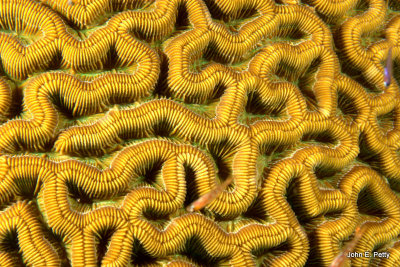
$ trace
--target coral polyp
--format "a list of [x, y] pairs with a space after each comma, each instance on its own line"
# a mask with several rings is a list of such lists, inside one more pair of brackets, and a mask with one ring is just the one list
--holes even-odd
[[331, 266], [400, 266], [400, 33], [400, 2], [396, 0], [334, 0], [148, 0], [0, 0], [0, 266]]

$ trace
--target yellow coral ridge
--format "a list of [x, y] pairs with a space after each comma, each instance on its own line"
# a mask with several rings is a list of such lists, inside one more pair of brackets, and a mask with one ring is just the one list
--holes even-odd
[[[400, 157], [400, 38], [400, 2], [379, 0], [275, 0], [111, 0], [0, 0], [0, 266], [285, 266], [329, 266], [354, 237], [357, 228], [363, 227], [362, 235], [354, 247], [354, 252], [389, 253], [390, 257], [367, 257], [345, 258], [351, 266], [400, 266]], [[192, 202], [198, 203], [200, 211], [187, 212]], [[386, 73], [393, 73], [388, 85]]]

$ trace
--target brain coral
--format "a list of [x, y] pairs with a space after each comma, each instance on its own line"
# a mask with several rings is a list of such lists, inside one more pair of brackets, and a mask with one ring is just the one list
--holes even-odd
[[[400, 266], [400, 0], [157, 0], [0, 0], [0, 266], [329, 266], [341, 252], [386, 252], [370, 257], [350, 257], [339, 266]], [[195, 200], [214, 192], [216, 188], [223, 192], [193, 212], [186, 211]], [[385, 77], [384, 68], [392, 62], [394, 75]]]

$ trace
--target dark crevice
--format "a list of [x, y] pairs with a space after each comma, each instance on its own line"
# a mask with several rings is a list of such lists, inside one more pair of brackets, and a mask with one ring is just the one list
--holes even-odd
[[399, 64], [395, 61], [393, 61], [393, 76], [392, 78], [396, 79], [394, 80], [392, 79], [391, 83], [396, 83], [396, 81], [399, 86], [400, 84], [400, 62]]
[[[14, 182], [18, 191], [16, 193], [17, 197], [22, 197], [22, 199], [32, 200], [36, 198], [37, 197], [35, 193], [39, 192], [35, 192], [35, 188], [40, 188], [42, 183], [41, 183], [40, 179], [32, 179], [35, 177], [28, 177], [22, 175], [18, 177], [14, 177]], [[36, 184], [39, 183], [38, 185]]]
[[231, 167], [233, 156], [235, 152], [235, 146], [226, 140], [217, 143], [213, 143], [207, 144], [207, 148], [213, 159], [217, 167], [218, 171], [218, 176], [221, 182], [225, 181], [227, 179], [232, 175], [232, 171]]
[[343, 176], [344, 174], [348, 172], [351, 168], [350, 166], [347, 166], [339, 170], [338, 170], [331, 168], [327, 168], [319, 165], [314, 168], [314, 172], [316, 177], [321, 183], [323, 187], [327, 187], [325, 183], [329, 183], [328, 187], [329, 186], [337, 187], [337, 184]]
[[230, 57], [226, 55], [220, 55], [218, 47], [214, 42], [210, 42], [206, 48], [203, 55], [202, 56], [202, 60], [206, 63], [201, 66], [199, 66], [198, 71], [205, 69], [206, 67], [212, 63], [219, 63], [225, 65], [227, 65], [231, 63]]
[[305, 70], [304, 74], [299, 77], [298, 80], [298, 86], [306, 100], [307, 108], [309, 111], [313, 111], [317, 110], [318, 106], [318, 105], [315, 94], [313, 88], [315, 84], [316, 80], [316, 76], [318, 69], [322, 63], [320, 58], [315, 58], [311, 63], [309, 67]]
[[[44, 227], [44, 233], [46, 238], [51, 244], [57, 253], [60, 259], [62, 267], [70, 267], [72, 266], [69, 257], [68, 259], [68, 254], [66, 249], [65, 244], [63, 241], [63, 237], [59, 234], [54, 233], [49, 227]], [[42, 225], [46, 225], [46, 223], [42, 222]]]
[[176, 30], [178, 31], [187, 29], [191, 24], [189, 18], [188, 10], [187, 9], [186, 4], [180, 4], [178, 7], [178, 14], [176, 18], [175, 27]]
[[362, 72], [358, 70], [352, 69], [353, 64], [349, 64], [349, 62], [344, 58], [338, 61], [342, 63], [342, 68], [343, 68], [342, 72], [346, 74], [356, 81], [358, 83], [364, 88], [365, 88], [368, 93], [371, 93], [376, 94], [381, 92], [381, 89], [380, 89], [374, 84], [369, 83], [362, 73]]
[[378, 172], [378, 173], [383, 174], [382, 169], [382, 163], [378, 155], [373, 153], [365, 153], [364, 151], [358, 155], [357, 160], [362, 163], [366, 164], [367, 166], [373, 169]]
[[7, 202], [5, 202], [1, 203], [0, 206], [0, 211], [3, 211], [11, 206], [16, 204], [19, 200], [13, 193], [11, 197]]
[[395, 117], [395, 113], [393, 109], [392, 111], [377, 117], [377, 123], [380, 128], [385, 134], [394, 128]]
[[358, 155], [357, 160], [360, 162], [365, 164], [378, 172], [382, 174], [381, 161], [378, 153], [374, 152], [369, 146], [366, 141], [366, 139], [365, 135], [361, 132], [360, 135], [359, 144], [360, 152]]
[[157, 34], [153, 31], [153, 35], [148, 35], [144, 28], [136, 28], [129, 32], [134, 36], [134, 37], [146, 43], [153, 43], [158, 41], [162, 41], [167, 38], [170, 38], [175, 36], [181, 32], [187, 29], [191, 26], [188, 13], [187, 8], [185, 4], [180, 4], [178, 7], [178, 13], [176, 17], [175, 25], [173, 25], [173, 29], [170, 34], [169, 36], [164, 36]]
[[160, 214], [160, 212], [150, 207], [143, 210], [142, 216], [143, 214], [143, 216], [146, 220], [155, 222], [159, 224], [161, 224], [166, 223], [170, 221], [169, 215], [167, 214]]
[[277, 105], [268, 105], [263, 103], [262, 100], [260, 93], [257, 91], [252, 91], [248, 96], [248, 98], [245, 109], [248, 114], [251, 115], [268, 115], [268, 116], [273, 118], [277, 118], [281, 117], [286, 109], [285, 104], [284, 102], [280, 103]]
[[12, 91], [12, 101], [10, 105], [10, 111], [9, 109], [10, 114], [10, 118], [15, 118], [21, 115], [23, 111], [23, 101], [24, 95], [23, 97], [23, 92], [22, 88], [18, 87], [14, 87]]
[[322, 257], [324, 255], [321, 255], [320, 250], [318, 247], [318, 240], [317, 240], [312, 236], [308, 235], [309, 238], [310, 252], [309, 256], [305, 265], [303, 266], [309, 266], [316, 267], [323, 266]]
[[209, 99], [209, 102], [214, 100], [217, 99], [221, 98], [224, 93], [226, 89], [226, 86], [224, 84], [220, 83], [218, 83], [215, 87], [213, 93], [211, 97], [211, 99]]
[[354, 9], [354, 10], [358, 10], [359, 11], [364, 12], [368, 11], [369, 7], [369, 5], [367, 1], [359, 1]]
[[[396, 179], [392, 179], [388, 177], [388, 181], [391, 189], [394, 190], [397, 195], [400, 196], [399, 193], [400, 195], [400, 181], [399, 181]], [[400, 150], [397, 150], [397, 157], [400, 158]]]
[[257, 15], [258, 13], [257, 9], [253, 7], [249, 7], [240, 9], [240, 11], [235, 14], [229, 15], [225, 14], [219, 6], [217, 2], [213, 0], [206, 0], [204, 1], [207, 7], [211, 14], [211, 18], [218, 20], [223, 20], [226, 24], [227, 22], [231, 22], [234, 20], [241, 20], [253, 17]]
[[155, 122], [153, 125], [153, 132], [154, 136], [163, 137], [170, 137], [173, 127], [167, 120], [160, 120], [162, 121]]
[[348, 97], [348, 96], [344, 94], [339, 91], [338, 94], [338, 101], [337, 99], [338, 105], [337, 110], [340, 116], [341, 114], [345, 119], [348, 118], [350, 118], [352, 122], [353, 121], [357, 118], [358, 112], [355, 104], [353, 100]]
[[182, 254], [192, 260], [197, 264], [201, 266], [214, 267], [219, 266], [221, 262], [223, 262], [227, 260], [227, 258], [221, 257], [217, 257], [219, 258], [214, 257], [209, 254], [208, 253], [205, 248], [201, 241], [201, 239], [196, 236], [194, 236], [186, 240], [185, 247], [185, 248]]
[[400, 11], [400, 2], [399, 2], [396, 0], [389, 0], [389, 5], [390, 9], [392, 9], [394, 11]]
[[88, 195], [82, 187], [78, 186], [74, 183], [71, 181], [67, 181], [66, 184], [68, 191], [68, 197], [70, 198], [77, 203], [82, 204], [86, 204], [90, 205], [94, 203], [93, 199]]
[[14, 260], [15, 267], [16, 266], [21, 266], [25, 267], [26, 266], [24, 263], [22, 253], [20, 249], [17, 230], [13, 229], [12, 231], [9, 231], [4, 235], [2, 240], [0, 240], [0, 251], [6, 252], [11, 255]]
[[298, 40], [307, 38], [309, 35], [301, 30], [301, 26], [297, 23], [293, 23], [291, 24], [284, 24], [280, 26], [275, 30], [268, 35], [267, 38], [270, 39], [275, 39], [277, 38], [285, 40], [290, 41]]
[[286, 157], [293, 152], [294, 145], [284, 145], [270, 144], [267, 146], [265, 145], [260, 148], [260, 153], [265, 157], [263, 158], [269, 162], [265, 162], [268, 166], [272, 166], [273, 165], [278, 161]]
[[161, 48], [155, 48], [158, 54], [160, 61], [160, 72], [159, 77], [156, 84], [154, 88], [153, 94], [156, 98], [160, 98], [162, 96], [169, 98], [171, 97], [171, 93], [168, 90], [168, 76], [169, 68], [168, 59], [167, 55], [163, 52]]
[[362, 131], [360, 134], [359, 142], [360, 152], [358, 156], [360, 160], [360, 161], [369, 163], [368, 162], [371, 160], [375, 161], [377, 154], [378, 153], [373, 152], [373, 151], [369, 146], [367, 142], [367, 137]]
[[150, 185], [155, 184], [158, 176], [161, 175], [161, 171], [164, 163], [164, 161], [160, 159], [153, 162], [146, 164], [138, 173], [139, 177], [138, 181], [140, 182], [144, 182]]
[[151, 6], [155, 1], [156, 0], [140, 0], [136, 1], [113, 1], [110, 3], [112, 6], [112, 10], [115, 12], [129, 10], [133, 10], [147, 8]]
[[101, 266], [101, 263], [108, 249], [109, 244], [111, 240], [111, 238], [115, 231], [114, 229], [104, 229], [97, 234], [96, 233], [95, 243], [97, 258], [97, 266]]
[[185, 172], [185, 177], [187, 190], [186, 197], [184, 202], [184, 206], [186, 207], [196, 200], [200, 197], [197, 189], [196, 184], [195, 177], [196, 179], [196, 174], [192, 167], [187, 165], [184, 166]]
[[222, 10], [214, 0], [206, 0], [204, 1], [210, 13], [212, 18], [215, 19], [222, 19], [224, 14]]
[[317, 166], [314, 170], [315, 174], [317, 178], [317, 179], [322, 180], [328, 180], [332, 178], [337, 172], [338, 171], [328, 168], [324, 168], [320, 166]]
[[325, 213], [324, 217], [328, 220], [335, 220], [341, 218], [343, 216], [343, 212], [341, 211], [333, 211]]
[[218, 175], [221, 181], [225, 181], [231, 174], [230, 166], [222, 159], [220, 158], [214, 158], [214, 160], [218, 168]]
[[301, 198], [299, 193], [298, 192], [298, 188], [300, 185], [298, 178], [294, 177], [290, 183], [285, 194], [286, 200], [295, 214], [297, 218], [302, 225], [306, 223], [308, 219], [307, 216], [305, 209], [305, 204], [303, 198]]
[[257, 221], [263, 220], [267, 220], [266, 216], [267, 212], [264, 208], [261, 202], [261, 196], [259, 195], [253, 202], [247, 210], [243, 214], [245, 217], [253, 219]]
[[50, 100], [53, 104], [57, 111], [57, 112], [61, 113], [62, 116], [69, 120], [74, 120], [75, 116], [73, 116], [73, 106], [72, 109], [68, 109], [67, 105], [64, 102], [63, 96], [60, 95], [60, 93], [55, 93], [51, 95]]
[[62, 52], [57, 51], [54, 55], [52, 59], [49, 63], [50, 63], [49, 66], [46, 67], [46, 72], [50, 71], [54, 71], [62, 69], [62, 63], [63, 59]]
[[284, 61], [280, 61], [277, 66], [274, 73], [271, 74], [276, 76], [273, 78], [277, 78], [278, 81], [286, 81], [293, 82], [297, 79], [299, 74], [298, 69]]
[[312, 133], [306, 134], [302, 136], [301, 142], [309, 142], [316, 143], [314, 142], [321, 143], [330, 147], [332, 147], [338, 145], [339, 141], [335, 139], [329, 131], [323, 131], [325, 132], [317, 133]]
[[118, 54], [114, 45], [111, 45], [108, 50], [107, 56], [105, 61], [103, 65], [103, 71], [109, 71], [111, 70], [119, 67], [117, 63], [118, 55]]
[[383, 209], [379, 206], [368, 188], [369, 187], [366, 187], [359, 193], [357, 201], [357, 205], [359, 213], [362, 214], [371, 216], [376, 217], [386, 217], [387, 215]]
[[258, 266], [270, 266], [272, 263], [274, 259], [281, 256], [289, 251], [290, 251], [291, 247], [289, 243], [285, 241], [277, 246], [270, 248], [262, 247], [256, 250], [252, 250], [252, 252], [251, 252], [255, 257], [258, 264]]
[[147, 264], [157, 264], [157, 262], [161, 259], [152, 256], [148, 253], [140, 242], [139, 240], [135, 239], [132, 250], [131, 259], [131, 264], [134, 266], [143, 266]]
[[150, 43], [156, 39], [152, 36], [147, 36], [146, 32], [142, 29], [136, 28], [131, 31], [127, 32], [130, 34], [136, 39], [137, 39], [143, 42], [144, 43]]

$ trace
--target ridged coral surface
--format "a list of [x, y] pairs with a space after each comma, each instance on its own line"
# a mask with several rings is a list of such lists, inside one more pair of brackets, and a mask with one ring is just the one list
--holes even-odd
[[[355, 246], [354, 252], [390, 252], [390, 257], [357, 257], [349, 259], [345, 264], [355, 266], [400, 266], [400, 0], [394, 0], [203, 0], [0, 0], [0, 266], [328, 266], [353, 238], [356, 227], [363, 227], [363, 234]], [[187, 206], [216, 188], [228, 178], [233, 182], [214, 200], [198, 212], [187, 212]], [[393, 74], [389, 87], [384, 84], [384, 67], [393, 59]]]

